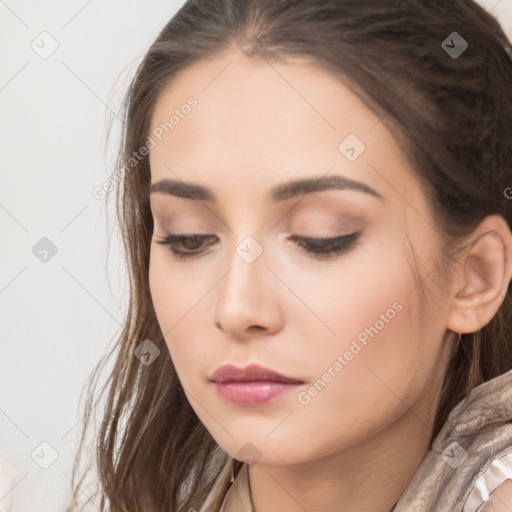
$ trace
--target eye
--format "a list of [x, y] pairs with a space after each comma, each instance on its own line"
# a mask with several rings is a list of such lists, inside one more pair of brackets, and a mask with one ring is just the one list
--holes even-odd
[[307, 238], [294, 235], [290, 238], [297, 241], [299, 248], [316, 259], [326, 259], [341, 255], [347, 252], [355, 245], [361, 234], [361, 232], [355, 232], [353, 233], [333, 238]]
[[[289, 238], [297, 242], [297, 244], [301, 250], [317, 259], [326, 259], [346, 253], [354, 246], [362, 232], [355, 232], [353, 233], [333, 238], [308, 238], [295, 235]], [[164, 236], [153, 235], [162, 239], [156, 243], [169, 246], [172, 254], [179, 258], [190, 258], [199, 254], [204, 251], [199, 250], [204, 246], [205, 241], [216, 238], [216, 235], [202, 235], [198, 234], [190, 235], [168, 234]], [[186, 250], [182, 250], [176, 249], [179, 245]]]
[[[179, 258], [189, 258], [199, 253], [198, 248], [202, 247], [204, 240], [214, 238], [214, 235], [202, 235], [198, 234], [190, 235], [168, 234], [165, 236], [153, 235], [163, 240], [155, 242], [156, 243], [169, 246], [172, 253]], [[185, 251], [175, 249], [180, 244], [185, 247]]]

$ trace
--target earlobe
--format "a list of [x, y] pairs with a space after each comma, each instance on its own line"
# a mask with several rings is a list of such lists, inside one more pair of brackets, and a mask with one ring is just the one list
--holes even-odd
[[457, 264], [457, 277], [454, 281], [452, 300], [448, 318], [447, 328], [456, 332], [463, 333], [476, 332], [490, 322], [495, 315], [505, 298], [512, 273], [512, 235], [504, 218], [498, 215], [493, 215], [485, 218], [474, 232], [469, 236], [471, 243], [465, 250], [464, 255]]

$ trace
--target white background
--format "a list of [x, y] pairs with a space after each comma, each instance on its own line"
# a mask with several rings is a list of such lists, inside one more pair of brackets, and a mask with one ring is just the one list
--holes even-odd
[[[4, 512], [11, 498], [14, 512], [63, 511], [68, 494], [71, 465], [80, 424], [78, 401], [86, 378], [112, 338], [119, 330], [123, 318], [125, 270], [121, 258], [118, 240], [112, 239], [108, 261], [105, 204], [91, 195], [94, 187], [102, 185], [109, 175], [116, 143], [105, 146], [108, 115], [117, 116], [124, 88], [148, 46], [183, 2], [175, 0], [66, 0], [44, 1], [0, 0], [0, 146], [1, 164], [0, 211], [1, 246], [0, 259], [0, 303], [1, 337], [0, 368], [0, 489], [0, 511]], [[512, 0], [490, 0], [480, 2], [499, 18], [508, 34], [512, 37]], [[57, 253], [43, 264], [32, 252], [32, 247], [45, 236], [57, 247]], [[58, 43], [57, 51], [44, 60], [30, 46], [40, 44], [40, 53], [51, 48], [51, 40], [46, 38], [43, 49], [39, 34], [46, 30]], [[52, 449], [40, 442], [48, 442], [59, 455], [49, 469], [42, 469], [34, 460], [51, 462]], [[8, 481], [9, 467], [14, 470], [12, 483]]]

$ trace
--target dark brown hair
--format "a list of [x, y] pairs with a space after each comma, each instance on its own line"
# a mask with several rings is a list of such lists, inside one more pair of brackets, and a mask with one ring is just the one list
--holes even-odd
[[[463, 237], [471, 233], [486, 216], [499, 213], [512, 226], [511, 202], [503, 194], [512, 183], [512, 62], [508, 40], [494, 17], [471, 0], [188, 0], [162, 30], [136, 71], [124, 101], [123, 139], [116, 166], [119, 170], [148, 140], [151, 117], [160, 91], [181, 71], [193, 63], [233, 48], [249, 57], [276, 61], [302, 57], [340, 77], [385, 123], [423, 183], [439, 232], [443, 234], [443, 268], [449, 278], [449, 264]], [[116, 202], [129, 271], [129, 305], [124, 325], [105, 361], [101, 361], [91, 374], [79, 451], [84, 450], [94, 413], [100, 412], [99, 432], [94, 439], [94, 460], [99, 481], [100, 510], [158, 512], [199, 507], [226, 457], [195, 414], [185, 397], [155, 315], [148, 283], [149, 250], [153, 224], [146, 194], [151, 177], [147, 155], [135, 164], [116, 185]], [[477, 333], [463, 334], [447, 369], [431, 439], [436, 436], [452, 408], [476, 386], [512, 369], [510, 289], [495, 317]], [[144, 366], [133, 352], [144, 339], [150, 339], [162, 351], [150, 366]], [[456, 59], [442, 47], [442, 42], [455, 31], [468, 42], [468, 48]], [[99, 373], [113, 357], [113, 366], [100, 392], [95, 388]], [[80, 497], [85, 474], [74, 486], [74, 498]], [[78, 453], [73, 472], [75, 482], [80, 457]]]

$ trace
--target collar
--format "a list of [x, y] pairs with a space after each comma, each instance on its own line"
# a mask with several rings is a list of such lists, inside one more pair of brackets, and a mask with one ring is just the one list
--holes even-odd
[[249, 490], [248, 466], [245, 462], [241, 467], [237, 475], [229, 489], [226, 495], [219, 512], [252, 512]]

